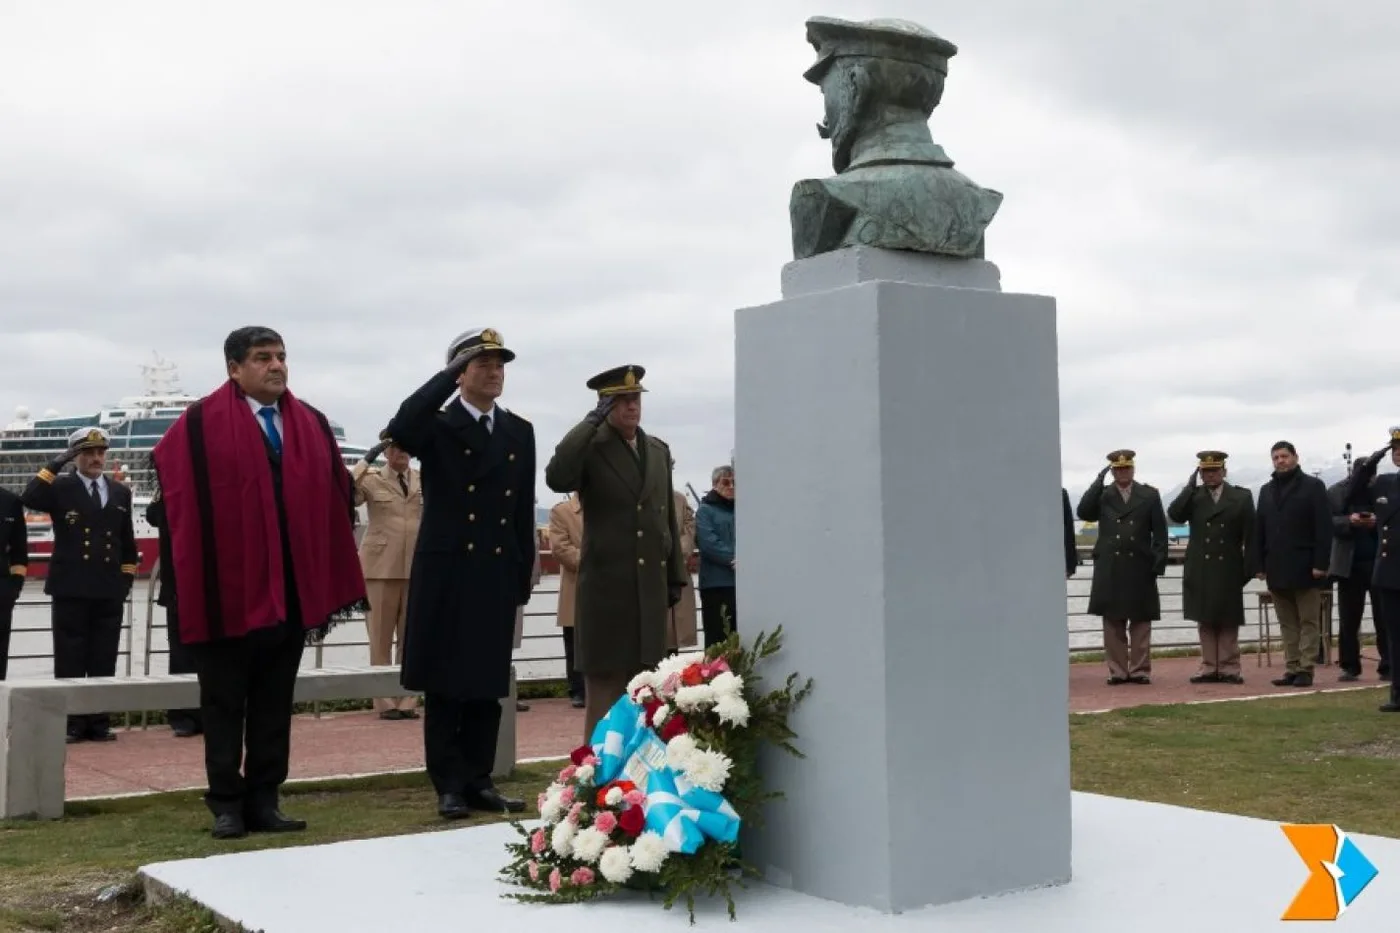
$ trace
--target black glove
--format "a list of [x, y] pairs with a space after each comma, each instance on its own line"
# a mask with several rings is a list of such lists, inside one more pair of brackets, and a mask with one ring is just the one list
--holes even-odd
[[1192, 471], [1187, 485], [1192, 488], [1198, 487], [1199, 471], [1198, 469]]
[[22, 591], [25, 580], [24, 576], [12, 573], [9, 577], [9, 582], [12, 588], [12, 595], [17, 600]]
[[367, 451], [365, 455], [365, 462], [372, 464], [393, 441], [386, 440], [378, 443]]
[[124, 597], [129, 596], [133, 588], [135, 578], [135, 574], [124, 574], [125, 578], [126, 578], [125, 585]]
[[1387, 444], [1386, 446], [1378, 449], [1371, 457], [1369, 462], [1378, 466], [1385, 457], [1389, 456], [1391, 449], [1391, 445]]
[[1101, 485], [1106, 478], [1112, 467], [1111, 466], [1105, 466], [1099, 473], [1096, 482]]
[[606, 418], [615, 400], [615, 396], [607, 396], [600, 399], [596, 407], [585, 416], [584, 420], [593, 425], [601, 425]]
[[668, 584], [668, 608], [673, 607], [679, 603], [681, 598], [683, 587], [678, 584]]
[[58, 473], [65, 466], [75, 458], [79, 452], [75, 445], [68, 448], [46, 466], [52, 473]]

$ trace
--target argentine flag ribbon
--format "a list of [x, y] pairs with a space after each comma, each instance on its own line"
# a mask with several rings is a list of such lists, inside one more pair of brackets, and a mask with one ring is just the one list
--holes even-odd
[[737, 838], [741, 822], [739, 815], [722, 795], [695, 786], [667, 763], [665, 745], [651, 728], [646, 725], [645, 711], [624, 694], [595, 727], [590, 743], [600, 762], [595, 769], [594, 783], [600, 787], [614, 780], [631, 780], [646, 797], [644, 808], [646, 827], [662, 837], [670, 851], [693, 855], [707, 837], [723, 843], [733, 843]]

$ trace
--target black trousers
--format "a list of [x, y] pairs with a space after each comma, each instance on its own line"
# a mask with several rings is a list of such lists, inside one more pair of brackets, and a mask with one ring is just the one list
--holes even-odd
[[255, 813], [277, 805], [279, 788], [288, 777], [292, 711], [296, 679], [304, 649], [305, 635], [299, 622], [294, 621], [236, 638], [222, 639], [193, 646], [200, 688], [208, 791], [204, 799], [212, 812]]
[[1339, 621], [1339, 666], [1345, 671], [1358, 676], [1361, 672], [1360, 649], [1360, 630], [1366, 599], [1370, 595], [1380, 663], [1378, 669], [1383, 674], [1389, 672], [1389, 640], [1379, 615], [1377, 592], [1371, 586], [1373, 563], [1353, 565], [1350, 576], [1337, 581], [1337, 606]]
[[705, 648], [725, 639], [724, 627], [727, 621], [731, 632], [737, 632], [736, 587], [712, 587], [699, 590], [701, 602], [701, 619], [704, 632]]
[[[1373, 610], [1378, 630], [1384, 625], [1388, 645], [1400, 645], [1400, 590], [1377, 588], [1374, 592]], [[1400, 664], [1391, 664], [1389, 669], [1392, 701], [1400, 699]]]
[[[6, 680], [13, 619], [13, 612], [17, 597], [9, 595], [0, 595], [0, 681]], [[0, 579], [0, 588], [6, 587], [6, 582]]]
[[[51, 613], [55, 678], [115, 677], [125, 600], [53, 597]], [[68, 733], [75, 735], [104, 732], [110, 729], [110, 715], [105, 713], [68, 716]]]
[[561, 636], [564, 648], [566, 677], [571, 698], [582, 698], [584, 694], [584, 683], [582, 674], [576, 671], [574, 663], [575, 651], [574, 630], [572, 626], [561, 627]]
[[[168, 651], [168, 672], [172, 674], [198, 673], [197, 660], [194, 651], [179, 641], [179, 625], [178, 606], [173, 601], [166, 609], [166, 628]], [[166, 711], [169, 725], [173, 728], [183, 725], [198, 730], [202, 728], [199, 708], [190, 709], [170, 709]]]
[[462, 700], [435, 693], [426, 693], [423, 713], [426, 768], [437, 794], [469, 794], [490, 789], [501, 716], [501, 702], [495, 699]]

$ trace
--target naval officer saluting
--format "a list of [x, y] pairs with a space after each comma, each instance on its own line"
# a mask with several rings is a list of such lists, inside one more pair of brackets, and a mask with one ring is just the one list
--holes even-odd
[[[50, 515], [54, 534], [53, 552], [43, 591], [51, 597], [55, 678], [115, 677], [124, 602], [130, 591], [139, 565], [130, 488], [103, 475], [109, 439], [105, 431], [97, 427], [77, 430], [70, 436], [68, 448], [33, 477], [21, 497], [25, 507]], [[108, 713], [68, 716], [67, 742], [115, 740]], [[70, 461], [76, 461], [76, 472], [59, 475]]]
[[424, 692], [425, 764], [438, 795], [438, 814], [449, 820], [467, 816], [471, 809], [520, 812], [525, 802], [500, 795], [491, 780], [502, 708], [499, 700], [508, 696], [517, 607], [529, 602], [536, 544], [534, 511], [536, 463], [535, 439], [532, 424], [495, 403], [503, 390], [506, 364], [516, 358], [496, 330], [486, 328], [462, 333], [447, 346], [447, 365], [403, 402], [386, 430], [396, 446], [419, 459], [424, 509], [410, 577], [403, 651], [402, 686]]

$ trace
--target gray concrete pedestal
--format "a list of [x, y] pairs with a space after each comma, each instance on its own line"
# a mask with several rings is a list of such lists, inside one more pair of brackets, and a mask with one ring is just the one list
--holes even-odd
[[767, 779], [788, 796], [767, 808], [765, 828], [745, 838], [745, 853], [774, 884], [842, 903], [894, 912], [1067, 881], [1072, 873], [1056, 322], [1054, 298], [1001, 292], [994, 264], [854, 248], [789, 264], [783, 271], [783, 301], [736, 312], [737, 625], [743, 635], [785, 626], [786, 646], [773, 671], [814, 677], [816, 688], [793, 720], [805, 761], [776, 755], [766, 762]]

